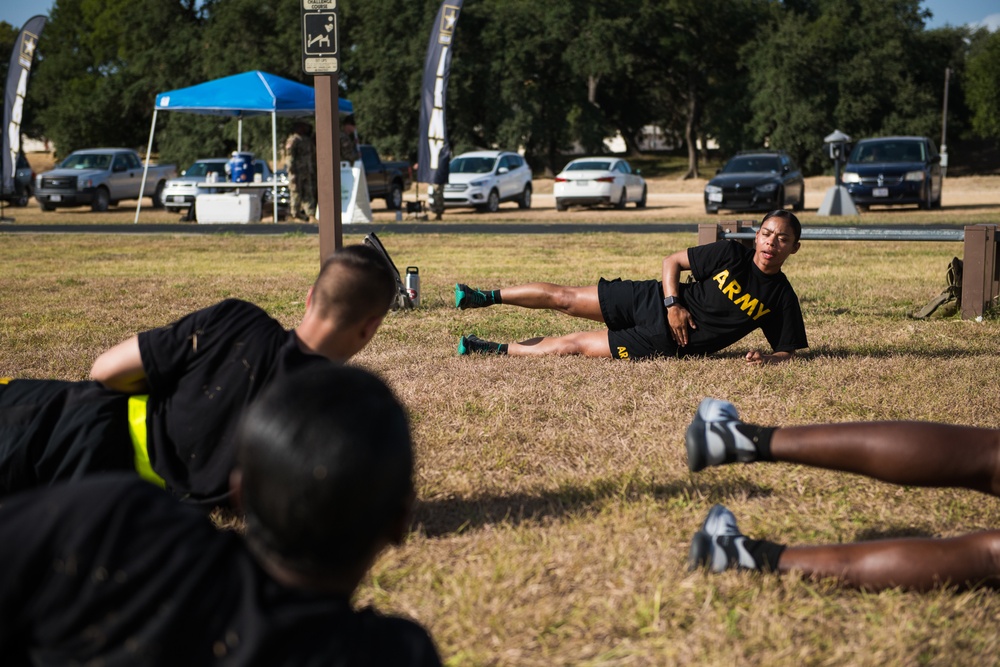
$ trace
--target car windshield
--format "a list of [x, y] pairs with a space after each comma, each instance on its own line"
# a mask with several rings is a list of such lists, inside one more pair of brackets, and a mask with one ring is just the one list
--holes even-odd
[[585, 170], [602, 171], [607, 171], [610, 167], [610, 162], [604, 161], [582, 161], [570, 163], [566, 168], [566, 171], [581, 171]]
[[743, 173], [772, 172], [777, 173], [781, 168], [781, 162], [778, 157], [768, 156], [742, 156], [732, 158], [723, 168], [722, 173]]
[[71, 169], [100, 169], [105, 170], [109, 168], [111, 161], [111, 154], [71, 154], [60, 164], [60, 168]]
[[923, 142], [907, 140], [887, 140], [883, 141], [861, 142], [853, 150], [848, 161], [852, 163], [920, 162], [925, 162], [927, 158]]
[[224, 162], [195, 162], [185, 173], [186, 176], [195, 176], [193, 177], [205, 176], [209, 173], [224, 174]]
[[468, 173], [475, 174], [488, 173], [492, 171], [496, 159], [492, 157], [456, 157], [450, 164], [450, 173]]

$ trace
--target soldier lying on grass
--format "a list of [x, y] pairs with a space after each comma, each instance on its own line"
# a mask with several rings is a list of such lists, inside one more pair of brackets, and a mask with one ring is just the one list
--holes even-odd
[[[745, 356], [749, 364], [777, 363], [792, 358], [797, 350], [807, 347], [806, 333], [797, 296], [781, 269], [785, 261], [800, 248], [801, 225], [795, 215], [783, 209], [765, 214], [751, 250], [738, 243], [722, 241], [673, 253], [664, 259], [662, 281], [600, 280], [597, 286], [573, 287], [544, 283], [533, 283], [490, 291], [473, 289], [462, 283], [455, 285], [456, 306], [462, 310], [504, 304], [554, 311], [607, 324], [607, 328], [550, 337], [544, 336], [516, 343], [495, 343], [470, 334], [460, 337], [458, 354], [508, 354], [514, 356], [575, 355], [633, 360], [650, 357], [700, 355], [713, 353], [728, 347], [758, 328], [762, 329], [773, 351], [769, 354], [753, 349]], [[690, 270], [696, 282], [681, 284], [680, 272]]]

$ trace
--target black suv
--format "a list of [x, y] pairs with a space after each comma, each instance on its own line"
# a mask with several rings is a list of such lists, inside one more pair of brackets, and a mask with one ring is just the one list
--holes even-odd
[[13, 191], [5, 190], [0, 194], [0, 198], [16, 206], [22, 207], [27, 205], [29, 200], [32, 197], [34, 174], [31, 167], [23, 153], [19, 153], [17, 157]]
[[796, 211], [804, 209], [804, 180], [801, 172], [788, 155], [781, 151], [748, 151], [739, 153], [728, 161], [707, 184], [704, 191], [705, 213], [716, 214], [721, 209], [740, 211], [767, 211], [783, 208], [789, 205]]

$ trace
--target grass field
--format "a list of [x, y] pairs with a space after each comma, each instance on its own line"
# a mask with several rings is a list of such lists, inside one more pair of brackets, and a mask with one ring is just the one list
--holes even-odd
[[[767, 344], [757, 335], [712, 358], [631, 363], [580, 359], [461, 358], [454, 354], [458, 336], [468, 331], [503, 341], [588, 328], [591, 324], [547, 313], [500, 308], [461, 312], [454, 309], [452, 287], [457, 280], [488, 289], [533, 280], [592, 285], [598, 276], [655, 277], [664, 254], [694, 244], [694, 234], [468, 235], [381, 235], [397, 264], [420, 266], [423, 304], [417, 311], [391, 314], [371, 345], [354, 361], [385, 376], [410, 410], [417, 448], [419, 504], [408, 544], [379, 559], [357, 600], [413, 617], [430, 629], [449, 665], [782, 665], [997, 664], [1000, 599], [994, 591], [867, 594], [801, 578], [686, 572], [688, 540], [715, 501], [732, 507], [747, 534], [787, 543], [839, 542], [902, 535], [949, 536], [1000, 525], [1000, 501], [970, 492], [900, 488], [850, 475], [790, 466], [732, 466], [689, 475], [683, 453], [682, 434], [699, 400], [707, 394], [733, 400], [751, 422], [775, 424], [881, 419], [928, 419], [998, 428], [999, 321], [969, 322], [946, 316], [918, 322], [908, 316], [944, 288], [944, 270], [960, 243], [806, 242], [785, 268], [801, 299], [812, 349], [789, 365], [747, 368], [740, 358], [751, 347]], [[317, 265], [316, 237], [3, 235], [4, 269], [0, 274], [0, 376], [84, 378], [97, 353], [131, 334], [232, 295], [259, 303], [287, 326], [296, 324]]]

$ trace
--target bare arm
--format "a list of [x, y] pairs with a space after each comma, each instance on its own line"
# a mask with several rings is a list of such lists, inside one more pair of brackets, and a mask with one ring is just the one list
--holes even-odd
[[[687, 250], [682, 250], [674, 253], [664, 258], [662, 283], [664, 297], [671, 296], [679, 296], [680, 288], [680, 272], [691, 269]], [[689, 329], [697, 328], [695, 323], [690, 313], [683, 304], [677, 304], [667, 309], [668, 326], [675, 341], [681, 346], [687, 346]]]
[[795, 356], [794, 351], [782, 351], [771, 354], [765, 354], [756, 349], [748, 352], [745, 358], [748, 365], [775, 364], [790, 360]]
[[145, 372], [142, 364], [137, 336], [133, 336], [101, 354], [94, 363], [91, 370], [91, 378], [101, 383], [108, 388], [130, 394], [145, 393], [148, 389]]

